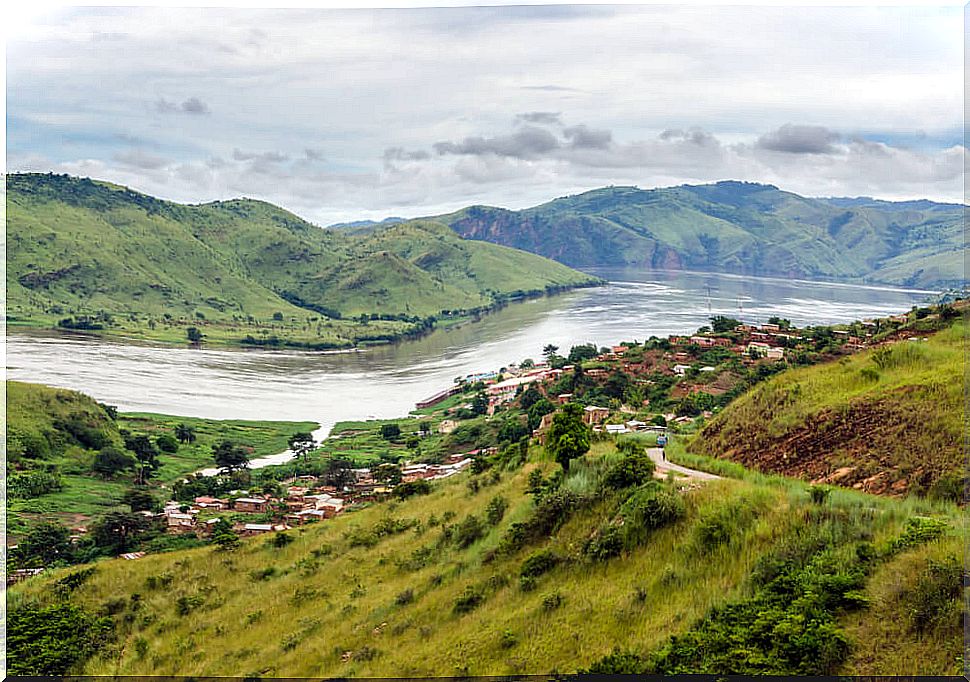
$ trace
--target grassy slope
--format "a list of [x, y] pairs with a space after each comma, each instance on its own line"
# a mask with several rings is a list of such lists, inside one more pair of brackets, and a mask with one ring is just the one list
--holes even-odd
[[550, 286], [589, 284], [594, 279], [530, 254], [514, 254], [496, 246], [464, 242], [445, 227], [424, 223], [389, 225], [363, 237], [319, 228], [277, 207], [259, 201], [238, 200], [190, 206], [167, 202], [103, 183], [57, 176], [7, 175], [8, 254], [8, 308], [13, 324], [51, 325], [67, 315], [109, 313], [115, 318], [108, 330], [125, 335], [169, 341], [184, 340], [187, 325], [199, 326], [212, 342], [237, 341], [247, 334], [284, 337], [312, 343], [348, 344], [363, 336], [398, 335], [410, 328], [409, 322], [376, 319], [365, 326], [354, 320], [332, 318], [375, 314], [426, 317], [448, 310], [490, 307], [501, 297], [522, 290], [543, 292]]
[[[33, 471], [51, 463], [60, 473], [63, 489], [31, 499], [8, 499], [8, 532], [15, 535], [33, 519], [42, 518], [68, 520], [75, 525], [84, 525], [92, 517], [121, 506], [121, 497], [130, 485], [131, 476], [122, 474], [106, 481], [89, 469], [97, 451], [82, 446], [56, 425], [59, 420], [80, 416], [84, 421], [104, 432], [115, 447], [123, 448], [119, 429], [125, 429], [135, 435], [146, 434], [153, 440], [160, 434], [174, 435], [175, 426], [181, 422], [194, 429], [197, 438], [194, 443], [181, 445], [176, 453], [159, 453], [160, 467], [154, 480], [157, 485], [168, 486], [187, 474], [212, 465], [212, 446], [225, 439], [252, 447], [252, 458], [273, 454], [286, 450], [288, 437], [300, 431], [311, 431], [319, 426], [311, 422], [259, 422], [232, 420], [212, 420], [142, 413], [121, 414], [116, 422], [109, 419], [96, 402], [81, 393], [34, 384], [7, 381], [8, 451], [10, 472]], [[38, 437], [55, 442], [55, 446], [48, 457], [40, 459], [22, 456], [22, 443]]]
[[873, 356], [881, 351], [866, 351], [840, 361], [786, 372], [759, 386], [728, 406], [719, 417], [706, 426], [691, 444], [691, 449], [702, 454], [727, 458], [765, 470], [816, 479], [834, 474], [842, 467], [844, 475], [830, 481], [844, 485], [860, 485], [874, 492], [900, 493], [913, 489], [925, 491], [941, 478], [958, 476], [965, 466], [962, 436], [964, 353], [967, 327], [959, 322], [922, 342], [900, 341], [888, 347], [889, 366], [878, 368]]
[[518, 212], [477, 205], [440, 218], [465, 237], [505, 244], [547, 256], [574, 266], [640, 264], [656, 267], [680, 267], [753, 274], [849, 279], [922, 286], [951, 286], [966, 279], [962, 261], [963, 207], [925, 202], [844, 202], [805, 198], [764, 185], [727, 182], [708, 185], [645, 190], [629, 187], [609, 187], [559, 199]]
[[[801, 483], [781, 480], [722, 480], [687, 493], [688, 517], [655, 533], [645, 545], [625, 556], [595, 565], [582, 560], [579, 549], [609, 511], [609, 499], [576, 515], [550, 539], [505, 558], [482, 560], [510, 523], [526, 517], [532, 504], [524, 494], [528, 470], [537, 465], [551, 471], [551, 463], [541, 462], [502, 476], [499, 483], [470, 494], [462, 477], [439, 484], [431, 495], [406, 502], [380, 505], [297, 531], [295, 542], [279, 550], [266, 538], [247, 539], [236, 553], [226, 554], [206, 548], [150, 556], [135, 562], [107, 560], [73, 598], [90, 609], [137, 592], [143, 603], [119, 644], [117, 659], [92, 659], [84, 670], [88, 674], [266, 675], [271, 676], [375, 676], [532, 673], [577, 670], [617, 648], [645, 652], [660, 646], [672, 634], [685, 631], [712, 607], [746, 595], [746, 578], [759, 557], [785, 536], [811, 505]], [[480, 514], [490, 498], [499, 494], [508, 498], [511, 508], [497, 528], [466, 550], [447, 549], [424, 568], [401, 568], [418, 546], [433, 544], [441, 532], [427, 522], [451, 512], [459, 520], [469, 513]], [[953, 672], [960, 637], [920, 642], [898, 620], [900, 632], [892, 653], [860, 642], [849, 665], [860, 672], [887, 667], [903, 653], [922, 652], [907, 662], [915, 673]], [[945, 509], [842, 491], [829, 504], [849, 514], [864, 514], [873, 542], [881, 543], [896, 535], [912, 512], [956, 515]], [[740, 503], [753, 512], [752, 522], [736, 529], [727, 545], [705, 552], [693, 544], [700, 521], [714, 511]], [[548, 547], [572, 559], [541, 577], [535, 590], [523, 593], [515, 583], [521, 561], [536, 547]], [[422, 520], [422, 527], [386, 537], [372, 547], [352, 546], [353, 535], [389, 518]], [[455, 598], [469, 586], [486, 586], [486, 602], [469, 614], [452, 613]], [[12, 589], [12, 604], [42, 593], [44, 586], [64, 573], [60, 570]], [[909, 575], [926, 565], [915, 550], [892, 558], [884, 570]], [[843, 619], [857, 634], [881, 627], [871, 621], [883, 611], [863, 611]], [[958, 555], [959, 537], [952, 535], [929, 544], [931, 554]], [[201, 597], [202, 604], [182, 617], [175, 611], [178, 597]], [[145, 580], [168, 573], [176, 578], [170, 589], [150, 589]], [[555, 591], [564, 598], [560, 607], [549, 611], [542, 602]], [[413, 591], [412, 603], [395, 603], [405, 589]], [[272, 576], [257, 579], [251, 574], [272, 568]], [[868, 590], [875, 594], [884, 588], [873, 582]], [[606, 445], [598, 445], [593, 456], [605, 454]]]

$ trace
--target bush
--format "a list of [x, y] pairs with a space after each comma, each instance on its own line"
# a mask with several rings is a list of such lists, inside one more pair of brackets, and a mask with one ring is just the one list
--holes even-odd
[[285, 532], [281, 532], [274, 535], [272, 541], [273, 546], [278, 549], [283, 548], [293, 542], [293, 537]]
[[159, 450], [168, 453], [177, 453], [179, 446], [179, 444], [176, 438], [168, 434], [161, 434], [156, 439], [156, 443]]
[[621, 489], [644, 484], [653, 480], [655, 469], [655, 464], [642, 446], [631, 441], [624, 441], [630, 445], [625, 448], [627, 452], [626, 456], [610, 469], [604, 479], [604, 485], [614, 489]]
[[484, 526], [479, 518], [474, 515], [470, 515], [455, 527], [453, 534], [453, 539], [456, 545], [461, 549], [467, 548], [481, 538], [484, 534]]
[[941, 625], [959, 628], [961, 623], [961, 596], [963, 591], [964, 569], [956, 557], [951, 556], [941, 561], [930, 561], [917, 579], [914, 587], [904, 593], [904, 601], [912, 627], [917, 632], [921, 634]]
[[808, 488], [808, 492], [811, 499], [814, 504], [824, 504], [830, 496], [831, 489], [823, 486], [813, 485]]
[[463, 592], [456, 598], [453, 607], [453, 612], [457, 614], [462, 614], [470, 612], [482, 604], [485, 600], [484, 592], [481, 588], [474, 586], [467, 586]]
[[427, 480], [421, 479], [400, 484], [394, 488], [393, 493], [397, 498], [404, 499], [418, 495], [425, 495], [431, 493], [431, 485]]
[[544, 596], [542, 600], [542, 609], [547, 612], [555, 610], [561, 607], [564, 602], [564, 597], [557, 591]]
[[535, 578], [547, 572], [556, 566], [559, 561], [559, 557], [555, 553], [550, 550], [541, 550], [531, 554], [523, 563], [520, 569], [520, 576]]
[[60, 477], [56, 472], [38, 471], [30, 471], [28, 472], [18, 472], [10, 474], [7, 479], [7, 487], [9, 498], [18, 499], [32, 499], [49, 493], [58, 491], [62, 489], [62, 483]]
[[403, 606], [412, 603], [414, 600], [414, 594], [412, 589], [408, 588], [403, 591], [396, 596], [395, 600], [395, 604], [399, 606]]
[[485, 515], [488, 525], [495, 526], [501, 521], [508, 507], [508, 501], [503, 496], [496, 496], [491, 499], [486, 507]]
[[111, 618], [106, 616], [99, 617], [69, 602], [61, 602], [42, 607], [36, 604], [23, 604], [9, 611], [7, 617], [7, 674], [29, 676], [65, 676], [96, 652], [104, 648], [110, 640], [113, 627]]

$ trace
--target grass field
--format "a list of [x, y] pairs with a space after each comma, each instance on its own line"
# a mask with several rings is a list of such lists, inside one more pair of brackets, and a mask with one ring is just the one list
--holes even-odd
[[[532, 517], [535, 504], [525, 492], [532, 468], [552, 473], [557, 467], [535, 450], [530, 463], [518, 470], [482, 475], [474, 493], [465, 475], [436, 484], [431, 495], [378, 505], [288, 533], [294, 541], [279, 547], [270, 537], [248, 538], [236, 552], [221, 552], [209, 547], [146, 557], [133, 563], [106, 559], [70, 598], [72, 602], [95, 612], [111, 604], [119, 639], [82, 669], [86, 675], [137, 674], [331, 677], [426, 676], [570, 672], [590, 665], [616, 650], [645, 656], [669, 643], [669, 636], [696, 630], [713, 609], [752, 598], [751, 576], [763, 557], [801, 536], [809, 519], [820, 516], [847, 534], [843, 550], [862, 542], [878, 549], [892, 546], [914, 515], [942, 519], [950, 529], [941, 537], [883, 553], [857, 602], [869, 605], [836, 613], [835, 626], [849, 634], [852, 649], [838, 669], [863, 674], [903, 664], [893, 672], [956, 673], [961, 645], [959, 619], [944, 617], [930, 636], [915, 632], [907, 616], [883, 622], [900, 597], [890, 586], [918, 580], [933, 558], [959, 557], [963, 519], [956, 508], [947, 504], [874, 497], [851, 491], [835, 491], [820, 505], [812, 501], [805, 483], [789, 479], [721, 480], [685, 491], [685, 517], [650, 534], [641, 545], [608, 561], [591, 561], [583, 551], [586, 541], [613, 515], [623, 498], [607, 491], [569, 516], [560, 528], [511, 552], [496, 551], [512, 525]], [[470, 515], [482, 518], [494, 498], [504, 497], [508, 511], [478, 539], [463, 547], [443, 539], [443, 523], [459, 529]], [[50, 584], [77, 569], [58, 570], [12, 588], [10, 609], [53, 598]], [[527, 557], [547, 549], [560, 560], [525, 589], [518, 576]], [[711, 522], [730, 518], [723, 537], [711, 545]], [[891, 632], [895, 638], [891, 650], [864, 638]], [[615, 457], [608, 443], [597, 443], [592, 459]]]

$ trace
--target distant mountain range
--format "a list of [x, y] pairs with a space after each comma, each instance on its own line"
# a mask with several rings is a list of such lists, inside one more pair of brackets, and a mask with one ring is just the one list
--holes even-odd
[[542, 255], [576, 268], [627, 265], [666, 269], [692, 269], [742, 274], [881, 283], [905, 286], [943, 288], [964, 285], [964, 206], [923, 200], [894, 202], [865, 198], [808, 198], [765, 184], [726, 181], [705, 185], [688, 185], [648, 190], [631, 187], [608, 187], [557, 199], [535, 207], [516, 211], [487, 206], [472, 206], [434, 219], [448, 224], [462, 237], [505, 245]]
[[18, 322], [54, 322], [68, 315], [97, 315], [150, 337], [159, 336], [162, 326], [183, 320], [204, 325], [211, 339], [221, 323], [226, 341], [272, 326], [272, 335], [344, 346], [366, 337], [404, 333], [434, 317], [474, 314], [511, 298], [595, 283], [599, 280], [542, 257], [501, 246], [462, 239], [444, 224], [427, 220], [389, 223], [376, 230], [321, 228], [269, 203], [245, 199], [186, 205], [165, 201], [105, 182], [51, 174], [13, 174], [7, 176], [7, 313]]

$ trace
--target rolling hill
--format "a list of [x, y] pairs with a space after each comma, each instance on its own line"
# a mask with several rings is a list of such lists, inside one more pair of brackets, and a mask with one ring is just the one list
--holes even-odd
[[478, 205], [436, 218], [450, 225], [462, 237], [498, 243], [545, 256], [574, 267], [633, 265], [664, 269], [696, 269], [741, 274], [868, 282], [939, 288], [963, 285], [966, 278], [963, 262], [963, 206], [925, 201], [891, 202], [868, 199], [820, 199], [803, 197], [771, 185], [726, 181], [714, 184], [645, 190], [634, 187], [608, 187], [557, 199], [535, 207], [517, 211]]
[[759, 470], [883, 494], [902, 495], [913, 493], [963, 500], [966, 464], [963, 434], [965, 323], [959, 321], [927, 337], [920, 336], [919, 324], [933, 325], [932, 318], [914, 322], [913, 339], [898, 341], [830, 363], [789, 370], [756, 387], [726, 407], [720, 415], [705, 426], [689, 445], [692, 452], [732, 460]]
[[493, 245], [463, 240], [446, 227], [427, 221], [390, 223], [364, 234], [319, 228], [282, 209], [263, 202], [243, 199], [188, 206], [164, 201], [107, 183], [57, 175], [16, 174], [7, 176], [7, 275], [8, 313], [12, 323], [50, 325], [65, 319], [68, 327], [92, 329], [165, 340], [184, 339], [187, 325], [199, 327], [209, 339], [237, 343], [247, 335], [272, 346], [272, 339], [335, 347], [370, 339], [390, 339], [430, 327], [438, 317], [477, 313], [511, 298], [597, 283], [596, 279], [549, 260]]

